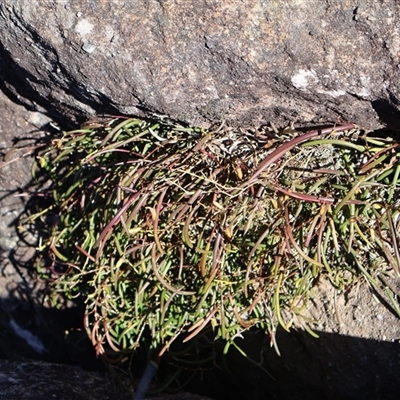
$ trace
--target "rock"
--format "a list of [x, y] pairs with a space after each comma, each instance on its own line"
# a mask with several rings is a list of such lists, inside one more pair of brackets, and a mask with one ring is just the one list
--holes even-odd
[[[0, 399], [15, 400], [45, 400], [49, 399], [68, 400], [72, 399], [77, 400], [112, 400], [116, 399], [125, 400], [130, 400], [134, 399], [134, 395], [116, 385], [111, 375], [106, 373], [85, 371], [79, 368], [69, 365], [57, 364], [25, 359], [21, 359], [17, 361], [0, 360]], [[160, 400], [212, 400], [208, 398], [183, 392], [172, 395], [165, 395], [159, 394], [157, 398]]]
[[47, 363], [41, 361], [25, 360], [14, 361], [0, 360], [0, 398], [10, 400], [23, 400], [27, 399], [32, 400], [54, 399], [65, 400], [69, 399], [84, 400], [95, 400], [120, 399], [127, 400], [133, 398], [126, 393], [116, 390], [109, 376], [105, 374], [96, 372], [88, 372], [72, 366]]
[[95, 0], [88, 2], [43, 1], [39, 3], [28, 0], [3, 0], [0, 5], [1, 68], [0, 73], [5, 91], [33, 109], [42, 110], [57, 118], [64, 117], [80, 119], [102, 113], [148, 115], [156, 113], [197, 125], [207, 126], [219, 119], [242, 125], [259, 125], [273, 121], [278, 127], [291, 123], [320, 123], [350, 121], [372, 129], [385, 124], [396, 126], [399, 120], [400, 37], [397, 27], [400, 5], [396, 0], [335, 1], [323, 2], [292, 1], [288, 2], [253, 0], [249, 1], [225, 0], [175, 2], [170, 0], [133, 2]]

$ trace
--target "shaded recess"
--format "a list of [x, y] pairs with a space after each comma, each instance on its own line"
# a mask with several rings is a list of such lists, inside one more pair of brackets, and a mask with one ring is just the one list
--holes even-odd
[[[75, 119], [75, 122], [82, 123], [88, 119], [83, 110], [78, 111], [76, 108], [54, 96], [50, 89], [51, 85], [62, 86], [64, 91], [67, 96], [71, 96], [76, 102], [95, 110], [97, 115], [107, 114], [108, 115], [115, 115], [120, 114], [116, 107], [113, 105], [111, 99], [103, 94], [97, 93], [96, 96], [88, 92], [84, 86], [70, 75], [66, 69], [58, 61], [57, 51], [49, 45], [42, 43], [50, 60], [54, 60], [54, 68], [59, 68], [64, 77], [64, 83], [52, 81], [52, 75], [48, 74], [49, 81], [40, 80], [26, 69], [16, 63], [0, 41], [0, 90], [16, 103], [25, 107], [30, 111], [44, 111], [47, 115], [60, 124], [72, 128], [71, 119]], [[41, 39], [37, 37], [38, 42]]]

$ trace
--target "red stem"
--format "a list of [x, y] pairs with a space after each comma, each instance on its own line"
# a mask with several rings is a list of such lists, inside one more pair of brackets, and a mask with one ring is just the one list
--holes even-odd
[[291, 140], [285, 143], [270, 154], [264, 158], [264, 159], [259, 165], [256, 170], [243, 186], [247, 185], [256, 179], [264, 170], [277, 161], [288, 151], [289, 151], [297, 145], [306, 141], [310, 139], [328, 134], [332, 132], [340, 132], [352, 129], [356, 126], [352, 124], [341, 125], [341, 126], [314, 130], [310, 131]]

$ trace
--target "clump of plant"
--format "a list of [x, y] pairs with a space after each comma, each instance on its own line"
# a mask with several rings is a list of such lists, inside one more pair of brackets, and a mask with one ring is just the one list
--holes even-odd
[[51, 201], [49, 206], [28, 217], [24, 224], [24, 229], [39, 219], [48, 228], [37, 249], [50, 256], [51, 263], [40, 263], [41, 273], [54, 280], [53, 290], [71, 297], [84, 296], [86, 304], [85, 327], [98, 354], [117, 355], [132, 352], [145, 343], [162, 355], [179, 335], [187, 343], [207, 329], [212, 329], [214, 339], [224, 339], [227, 350], [243, 332], [255, 327], [266, 331], [276, 347], [275, 332], [278, 324], [287, 330], [294, 324], [301, 324], [312, 333], [312, 322], [302, 316], [311, 289], [319, 276], [326, 275], [337, 289], [343, 290], [361, 276], [388, 299], [400, 316], [397, 298], [389, 283], [391, 270], [399, 276], [400, 260], [398, 236], [400, 166], [399, 141], [384, 135], [373, 136], [355, 128], [352, 124], [303, 132], [291, 129], [281, 132], [266, 128], [252, 131], [221, 127], [214, 132], [172, 123], [129, 118], [112, 120], [103, 125], [65, 132], [40, 153], [34, 166], [34, 177], [45, 171], [51, 182], [46, 194]]

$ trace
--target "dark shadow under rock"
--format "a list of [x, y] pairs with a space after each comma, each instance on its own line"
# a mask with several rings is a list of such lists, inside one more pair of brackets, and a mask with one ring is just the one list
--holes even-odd
[[244, 340], [239, 339], [238, 343], [251, 359], [269, 372], [272, 377], [234, 350], [228, 354], [226, 362], [229, 372], [216, 368], [203, 371], [202, 378], [191, 383], [187, 388], [192, 392], [209, 396], [216, 400], [234, 399], [239, 400], [262, 400], [266, 399], [303, 400], [335, 400], [339, 399], [366, 400], [384, 399], [389, 400], [397, 400], [400, 381], [398, 373], [400, 369], [400, 341], [385, 342], [329, 333], [319, 332], [319, 339], [311, 337], [307, 332], [293, 330], [289, 333], [278, 329], [277, 340], [282, 356], [277, 355], [274, 349], [270, 348], [268, 338], [262, 333], [244, 335]]

